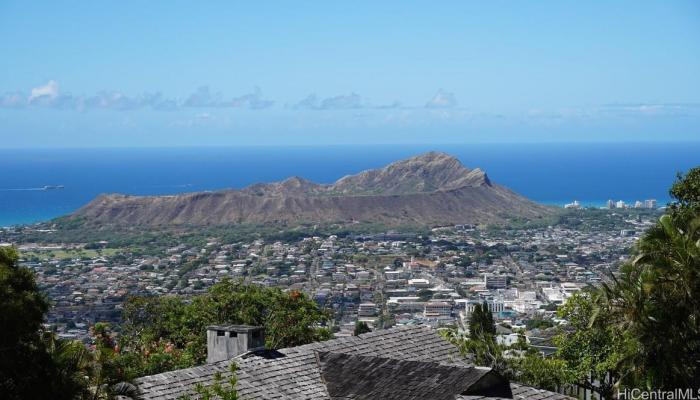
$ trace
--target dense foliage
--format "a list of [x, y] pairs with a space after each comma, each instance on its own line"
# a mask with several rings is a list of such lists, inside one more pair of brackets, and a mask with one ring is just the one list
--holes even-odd
[[134, 388], [127, 384], [115, 386], [116, 380], [106, 377], [115, 375], [107, 370], [99, 351], [93, 352], [80, 342], [60, 340], [51, 332], [44, 329], [42, 325], [44, 314], [48, 308], [48, 302], [39, 291], [32, 272], [28, 269], [17, 265], [18, 255], [14, 248], [4, 247], [0, 249], [0, 328], [0, 391], [3, 399], [108, 399], [120, 394], [128, 394]]
[[124, 304], [122, 332], [120, 339], [120, 362], [124, 379], [202, 364], [206, 358], [206, 326], [213, 324], [244, 324], [265, 327], [266, 348], [279, 348], [295, 346], [330, 338], [330, 331], [322, 326], [329, 317], [302, 293], [295, 291], [285, 292], [275, 289], [225, 280], [209, 288], [207, 293], [189, 300], [171, 296], [161, 297], [132, 297]]
[[554, 338], [554, 344], [558, 347], [554, 357], [562, 362], [563, 372], [569, 382], [598, 394], [599, 398], [610, 399], [614, 395], [624, 373], [620, 368], [621, 363], [625, 360], [629, 351], [633, 350], [636, 343], [633, 337], [615, 327], [610, 315], [598, 312], [592, 298], [597, 293], [593, 290], [573, 295], [558, 311], [559, 317], [568, 321], [568, 325], [561, 329], [560, 333]]
[[635, 341], [634, 349], [628, 352], [620, 368], [625, 373], [623, 383], [634, 386], [668, 389], [679, 387], [700, 387], [700, 167], [691, 170], [685, 176], [679, 175], [670, 192], [676, 200], [656, 226], [649, 230], [639, 243], [632, 261], [623, 266], [618, 276], [613, 276], [611, 283], [605, 285], [598, 298], [597, 316], [606, 316], [617, 329], [625, 333]]
[[353, 333], [354, 337], [362, 334], [371, 332], [371, 330], [367, 323], [362, 321], [358, 321], [355, 325]]
[[483, 301], [483, 304], [476, 304], [473, 312], [471, 313], [469, 321], [469, 330], [470, 338], [475, 339], [486, 336], [486, 335], [491, 336], [495, 335], [496, 330], [492, 313], [489, 311], [487, 303]]
[[48, 307], [47, 301], [39, 292], [32, 271], [17, 265], [18, 255], [14, 248], [4, 247], [0, 249], [0, 389], [9, 399], [41, 397], [47, 389], [45, 385], [36, 385], [40, 382], [51, 383], [49, 377], [53, 374], [50, 356], [43, 346], [40, 333], [43, 316]]

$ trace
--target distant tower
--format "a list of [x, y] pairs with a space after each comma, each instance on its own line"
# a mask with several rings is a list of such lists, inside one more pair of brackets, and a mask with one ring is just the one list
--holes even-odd
[[615, 208], [615, 204], [613, 200], [609, 199], [611, 200], [608, 200], [606, 205], [608, 209], [613, 209]]

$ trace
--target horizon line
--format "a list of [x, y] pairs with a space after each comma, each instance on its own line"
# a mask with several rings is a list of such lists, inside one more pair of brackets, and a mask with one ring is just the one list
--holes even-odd
[[536, 145], [655, 145], [663, 144], [667, 145], [700, 144], [700, 140], [638, 140], [634, 141], [548, 141], [538, 142], [522, 141], [502, 142], [498, 141], [490, 142], [451, 142], [419, 143], [331, 143], [327, 144], [319, 143], [289, 144], [234, 144], [158, 145], [126, 146], [119, 145], [113, 146], [16, 146], [0, 147], [0, 151], [19, 150], [100, 150], [112, 149], [117, 150], [180, 149], [188, 149], [199, 148], [203, 149], [226, 148], [308, 148], [331, 147], [370, 147], [374, 146], [381, 147], [391, 146], [396, 147], [439, 146], [463, 146], [474, 145], [478, 146], [489, 145], [525, 145], [529, 146]]

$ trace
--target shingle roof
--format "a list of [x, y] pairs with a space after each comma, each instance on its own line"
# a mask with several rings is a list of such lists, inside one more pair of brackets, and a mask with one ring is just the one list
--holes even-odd
[[573, 400], [573, 398], [559, 393], [553, 392], [515, 383], [511, 383], [510, 385], [512, 393], [512, 398], [494, 397], [490, 397], [478, 395], [465, 395], [457, 396], [455, 400], [513, 400], [511, 399], [520, 400], [524, 399], [533, 400]]
[[[440, 385], [456, 385], [457, 378], [466, 380], [477, 379], [490, 370], [473, 366], [459, 354], [457, 348], [440, 337], [428, 327], [405, 326], [386, 330], [380, 330], [358, 336], [342, 338], [278, 350], [265, 350], [244, 354], [231, 360], [139, 378], [135, 382], [144, 400], [173, 400], [187, 394], [192, 395], [196, 383], [206, 385], [212, 383], [217, 372], [228, 377], [230, 362], [237, 364], [238, 392], [242, 399], [362, 399], [376, 398], [413, 399], [434, 397], [383, 397], [386, 392], [378, 384], [387, 385], [393, 379], [398, 379], [414, 388], [421, 379], [438, 393]], [[361, 397], [357, 388], [344, 379], [344, 374], [353, 374], [353, 378], [367, 387], [374, 385], [376, 397]], [[417, 371], [415, 377], [401, 378], [409, 369]], [[484, 398], [477, 396], [461, 397], [457, 399], [472, 400]], [[361, 372], [359, 366], [370, 367], [370, 371]], [[454, 399], [457, 391], [453, 391], [450, 397], [436, 397]], [[568, 398], [563, 397], [541, 397], [554, 400]], [[352, 372], [344, 369], [347, 362]], [[375, 362], [369, 358], [378, 358]]]
[[440, 400], [454, 400], [456, 395], [463, 393], [472, 385], [491, 371], [485, 368], [466, 367], [459, 365], [444, 365], [434, 362], [414, 361], [368, 356], [357, 356], [340, 353], [318, 352], [317, 357], [322, 379], [332, 400], [350, 399], [363, 400], [383, 399], [388, 400], [421, 400], [425, 399]]

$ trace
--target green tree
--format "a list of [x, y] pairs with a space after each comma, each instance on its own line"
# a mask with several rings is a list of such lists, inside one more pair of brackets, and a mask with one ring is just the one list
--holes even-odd
[[476, 365], [492, 368], [506, 378], [528, 385], [551, 390], [555, 390], [569, 380], [565, 366], [562, 360], [543, 357], [538, 351], [527, 344], [525, 338], [521, 336], [515, 344], [509, 345], [501, 344], [494, 335], [482, 331], [474, 337], [460, 335], [453, 329], [439, 331], [447, 340], [456, 345], [462, 354], [471, 358]]
[[419, 299], [419, 300], [425, 302], [431, 300], [433, 296], [433, 292], [431, 290], [427, 289], [422, 289], [417, 292]]
[[554, 357], [544, 357], [535, 350], [531, 348], [526, 350], [523, 356], [510, 359], [513, 371], [513, 379], [521, 383], [538, 388], [554, 391], [558, 390], [563, 384], [571, 380], [567, 372], [566, 365], [564, 361]]
[[700, 213], [700, 167], [696, 167], [689, 170], [685, 175], [680, 173], [678, 174], [674, 183], [669, 191], [669, 193], [674, 200], [669, 206], [668, 210], [673, 219], [683, 222], [689, 221], [697, 217]]
[[604, 285], [598, 304], [599, 314], [611, 314], [611, 321], [619, 331], [624, 332], [636, 341], [637, 346], [629, 352], [623, 367], [625, 374], [624, 381], [627, 385], [652, 389], [668, 389], [680, 387], [700, 387], [700, 280], [700, 167], [691, 170], [685, 175], [679, 175], [670, 192], [675, 200], [656, 225], [647, 232], [637, 245], [634, 257], [630, 262], [622, 266], [619, 274], [611, 276], [611, 282]]
[[635, 345], [634, 339], [615, 327], [612, 323], [611, 315], [603, 312], [596, 308], [593, 297], [597, 292], [585, 292], [573, 295], [558, 310], [559, 317], [567, 320], [568, 324], [564, 331], [554, 338], [554, 342], [557, 347], [555, 357], [563, 362], [565, 369], [564, 374], [568, 377], [568, 381], [595, 392], [602, 399], [612, 399], [616, 388], [625, 373], [620, 369], [628, 353]]
[[488, 309], [488, 305], [485, 301], [483, 304], [476, 304], [474, 310], [470, 315], [469, 320], [469, 336], [460, 335], [454, 330], [447, 330], [443, 335], [451, 342], [457, 346], [463, 355], [472, 355], [475, 365], [490, 367], [506, 377], [512, 377], [512, 370], [505, 353], [508, 347], [499, 344], [495, 336], [496, 330], [492, 314]]
[[89, 399], [91, 396], [90, 385], [90, 379], [93, 369], [93, 358], [91, 353], [83, 343], [76, 341], [58, 340], [54, 334], [48, 332], [43, 335], [44, 346], [54, 365], [55, 376], [52, 380], [60, 384], [54, 387], [55, 392], [68, 395], [67, 398], [84, 399]]
[[38, 289], [34, 276], [30, 270], [18, 265], [18, 254], [13, 248], [3, 247], [0, 251], [0, 328], [0, 389], [3, 399], [90, 399], [103, 388], [94, 385], [91, 380], [94, 370], [93, 356], [82, 343], [57, 339], [53, 332], [42, 329], [43, 317], [48, 308], [48, 302]]
[[92, 347], [92, 355], [93, 359], [92, 368], [90, 375], [90, 382], [91, 394], [88, 398], [94, 400], [109, 400], [122, 398], [118, 396], [135, 397], [137, 393], [136, 387], [125, 381], [126, 378], [119, 361], [119, 348], [114, 339], [114, 334], [111, 332], [109, 324], [100, 322], [95, 324], [91, 329], [92, 337], [94, 343]]
[[355, 327], [353, 333], [354, 336], [358, 336], [358, 335], [371, 332], [371, 330], [367, 324], [366, 322], [361, 321], [357, 321], [355, 325]]
[[49, 398], [51, 394], [51, 387], [54, 383], [53, 376], [54, 370], [50, 355], [46, 350], [40, 334], [43, 317], [48, 308], [48, 303], [44, 296], [40, 293], [33, 274], [30, 270], [18, 265], [18, 255], [15, 249], [10, 247], [0, 247], [0, 390], [5, 398], [12, 399], [37, 398]]
[[488, 304], [484, 302], [481, 304], [476, 304], [474, 310], [471, 314], [469, 320], [469, 330], [470, 338], [474, 339], [478, 339], [484, 336], [491, 336], [495, 335], [496, 331], [495, 325], [491, 311], [488, 308]]
[[131, 297], [124, 305], [120, 357], [126, 379], [201, 364], [206, 358], [206, 326], [213, 324], [243, 324], [265, 327], [266, 348], [279, 348], [296, 346], [330, 338], [331, 334], [328, 329], [321, 327], [330, 317], [302, 293], [295, 291], [286, 292], [276, 289], [225, 280], [210, 287], [207, 293], [195, 297], [188, 303], [177, 297]]

